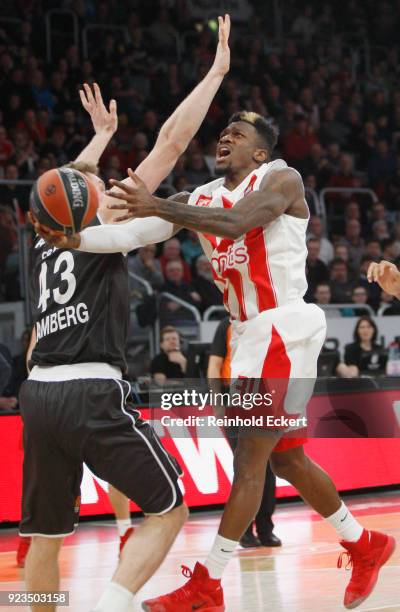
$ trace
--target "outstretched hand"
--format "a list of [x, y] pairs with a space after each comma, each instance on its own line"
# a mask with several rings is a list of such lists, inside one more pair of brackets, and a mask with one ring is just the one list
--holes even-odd
[[395, 264], [384, 260], [379, 263], [371, 263], [367, 273], [368, 282], [376, 281], [385, 292], [400, 299], [400, 273]]
[[113, 134], [117, 131], [118, 126], [117, 105], [116, 101], [112, 99], [109, 105], [109, 111], [105, 106], [102, 98], [101, 91], [97, 83], [93, 83], [93, 93], [89, 84], [85, 83], [79, 92], [82, 105], [89, 114], [91, 118], [96, 134], [102, 133]]
[[146, 217], [156, 215], [156, 201], [148, 190], [144, 182], [134, 173], [132, 169], [128, 169], [128, 175], [133, 183], [129, 184], [112, 179], [109, 180], [113, 187], [117, 187], [120, 191], [108, 190], [105, 194], [111, 197], [124, 202], [118, 203], [108, 205], [108, 208], [115, 210], [123, 210], [128, 211], [123, 215], [113, 220], [118, 222], [127, 220], [138, 217]]
[[219, 40], [213, 65], [212, 69], [220, 75], [225, 75], [229, 71], [230, 65], [230, 49], [228, 44], [231, 25], [230, 15], [226, 13], [224, 17], [220, 16], [218, 17], [219, 29], [218, 36], [219, 34]]

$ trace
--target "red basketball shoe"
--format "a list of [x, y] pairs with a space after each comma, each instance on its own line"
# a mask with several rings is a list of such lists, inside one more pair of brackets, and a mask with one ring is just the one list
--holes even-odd
[[207, 568], [203, 565], [197, 562], [193, 572], [187, 566], [182, 566], [182, 574], [190, 580], [182, 587], [168, 594], [143, 602], [141, 607], [148, 612], [190, 612], [197, 610], [204, 612], [223, 612], [225, 609], [221, 581], [210, 578]]
[[17, 566], [24, 569], [26, 556], [27, 555], [31, 542], [31, 537], [27, 537], [19, 536], [19, 540], [16, 558], [17, 562]]
[[337, 564], [338, 568], [342, 567], [342, 560], [344, 555], [347, 555], [348, 561], [346, 568], [353, 567], [351, 578], [345, 592], [344, 601], [344, 606], [349, 609], [355, 608], [363, 602], [371, 593], [375, 587], [380, 569], [388, 560], [394, 552], [396, 544], [394, 538], [385, 534], [373, 531], [364, 530], [360, 538], [357, 542], [340, 541], [340, 544], [345, 548], [347, 552], [343, 552], [339, 557]]
[[132, 527], [128, 528], [123, 536], [120, 536], [119, 555], [121, 555], [123, 549], [127, 541], [132, 533], [133, 533], [134, 529], [135, 528]]

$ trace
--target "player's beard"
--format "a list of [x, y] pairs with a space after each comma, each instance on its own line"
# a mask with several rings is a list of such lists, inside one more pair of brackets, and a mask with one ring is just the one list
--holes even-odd
[[229, 172], [230, 169], [229, 166], [223, 167], [218, 167], [216, 164], [214, 171], [215, 175], [221, 177], [222, 177], [226, 176]]

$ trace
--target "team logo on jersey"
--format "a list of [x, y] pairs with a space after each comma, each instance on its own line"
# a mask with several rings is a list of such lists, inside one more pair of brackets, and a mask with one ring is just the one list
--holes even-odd
[[208, 207], [210, 204], [212, 200], [212, 198], [213, 197], [209, 196], [200, 195], [196, 203], [196, 206]]
[[216, 253], [212, 258], [211, 262], [214, 269], [219, 275], [223, 275], [226, 270], [234, 268], [239, 265], [248, 264], [249, 262], [249, 256], [247, 248], [245, 245], [238, 246], [230, 245], [226, 252]]

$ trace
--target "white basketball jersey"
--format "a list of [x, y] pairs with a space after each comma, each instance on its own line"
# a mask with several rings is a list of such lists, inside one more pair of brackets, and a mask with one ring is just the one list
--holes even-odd
[[[305, 267], [307, 254], [306, 235], [308, 220], [283, 214], [272, 222], [262, 227], [255, 228], [236, 240], [216, 237], [212, 235], [199, 233], [200, 240], [206, 255], [212, 264], [214, 279], [224, 296], [224, 303], [233, 320], [245, 321], [257, 316], [260, 312], [282, 306], [302, 298], [307, 290]], [[246, 195], [259, 189], [262, 180], [266, 173], [283, 169], [288, 166], [282, 159], [264, 164], [253, 171], [232, 192], [224, 186], [224, 178], [220, 178], [197, 188], [190, 196], [189, 204], [212, 208], [231, 208]]]

